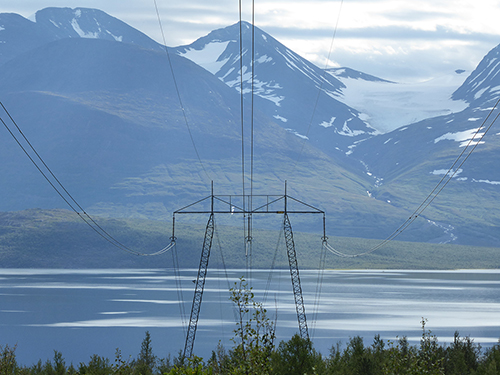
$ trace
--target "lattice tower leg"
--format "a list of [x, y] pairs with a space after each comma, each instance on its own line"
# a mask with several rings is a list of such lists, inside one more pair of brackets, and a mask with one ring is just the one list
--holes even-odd
[[290, 269], [291, 279], [297, 315], [300, 336], [304, 339], [309, 339], [306, 317], [299, 274], [299, 270], [297, 260], [294, 242], [292, 228], [287, 214], [285, 212], [284, 219], [284, 232]]
[[196, 283], [192, 306], [191, 312], [184, 350], [184, 358], [190, 358], [192, 354], [198, 321], [201, 305], [205, 281], [214, 231], [214, 216], [212, 213], [207, 223], [204, 241]]

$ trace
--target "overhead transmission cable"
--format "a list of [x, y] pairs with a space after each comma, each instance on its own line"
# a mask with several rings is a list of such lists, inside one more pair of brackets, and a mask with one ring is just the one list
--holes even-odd
[[246, 265], [248, 275], [252, 267], [251, 263], [252, 251], [252, 215], [251, 213], [253, 205], [254, 153], [254, 90], [254, 73], [255, 45], [254, 41], [255, 29], [255, 8], [254, 1], [252, 0], [251, 53], [250, 51], [251, 77], [250, 122], [250, 195], [246, 196], [245, 180], [247, 173], [245, 165], [245, 116], [244, 95], [243, 58], [244, 54], [243, 41], [242, 0], [239, 0], [239, 53], [240, 75], [240, 104], [241, 138], [241, 163], [243, 207], [244, 234]]
[[[245, 254], [248, 261], [248, 255], [246, 245], [246, 240], [247, 235], [246, 230], [246, 213], [245, 180], [245, 173], [244, 130], [244, 108], [243, 65], [243, 43], [242, 20], [242, 0], [239, 0], [239, 56], [240, 78], [240, 117], [241, 139], [241, 167], [242, 189], [242, 195], [243, 199], [242, 206], [244, 214], [243, 215], [244, 240], [245, 242]], [[248, 269], [248, 263], [247, 265], [247, 271]]]
[[177, 246], [175, 245], [172, 252], [172, 258], [174, 274], [175, 283], [176, 283], [177, 298], [178, 298], [181, 321], [183, 331], [185, 337], [187, 333], [187, 317], [184, 305], [184, 299], [182, 291], [182, 287], [181, 278], [179, 270], [180, 269], [179, 265], [179, 261], [177, 251]]
[[163, 43], [167, 57], [170, 70], [174, 86], [183, 116], [185, 124], [189, 134], [195, 153], [200, 164], [205, 174], [208, 179], [208, 181], [212, 181], [212, 179], [208, 173], [201, 158], [195, 143], [193, 135], [190, 128], [186, 113], [180, 93], [173, 67], [173, 66], [166, 42], [165, 36], [159, 11], [156, 0], [154, 0], [154, 4], [162, 38]]
[[332, 37], [329, 50], [325, 64], [322, 74], [320, 78], [319, 85], [316, 97], [307, 130], [302, 142], [302, 146], [298, 156], [292, 168], [292, 174], [293, 174], [302, 156], [309, 134], [316, 112], [320, 97], [323, 90], [323, 86], [329, 63], [331, 57], [336, 36], [340, 19], [341, 12], [343, 4], [343, 0], [341, 0], [338, 13], [337, 18]]
[[500, 115], [500, 111], [486, 128], [482, 134], [479, 133], [483, 129], [500, 102], [500, 99], [498, 99], [480, 126], [447, 171], [433, 189], [416, 209], [412, 213], [406, 221], [402, 224], [389, 236], [377, 245], [365, 252], [351, 255], [343, 253], [337, 250], [325, 241], [325, 245], [328, 250], [335, 255], [342, 257], [354, 258], [372, 253], [396, 238], [414, 222], [436, 198], [458, 172], [484, 138], [493, 125], [497, 120]]
[[0, 105], [24, 140], [24, 141], [35, 156], [32, 156], [26, 147], [24, 147], [21, 141], [4, 120], [0, 117], [1, 122], [28, 158], [49, 184], [64, 201], [88, 226], [109, 243], [122, 250], [135, 255], [144, 256], [154, 256], [162, 254], [168, 251], [173, 247], [175, 243], [172, 238], [171, 243], [162, 249], [153, 253], [148, 254], [133, 250], [123, 244], [112, 236], [89, 215], [69, 192], [55, 175], [22, 131], [20, 127], [1, 101]]
[[250, 192], [248, 204], [248, 209], [249, 213], [247, 219], [247, 241], [249, 263], [250, 263], [249, 267], [251, 272], [252, 266], [252, 248], [253, 242], [252, 233], [253, 219], [252, 215], [253, 205], [253, 193], [254, 171], [254, 108], [255, 68], [255, 2], [252, 0], [252, 21], [251, 28], [252, 26], [251, 35], [251, 89], [250, 118]]

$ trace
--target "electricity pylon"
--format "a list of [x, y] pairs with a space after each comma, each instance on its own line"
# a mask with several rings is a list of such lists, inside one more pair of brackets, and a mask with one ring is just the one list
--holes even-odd
[[[299, 271], [292, 229], [288, 214], [323, 214], [323, 239], [326, 239], [325, 230], [325, 212], [303, 202], [288, 195], [285, 182], [285, 195], [214, 195], [212, 182], [211, 195], [178, 210], [173, 213], [173, 232], [175, 228], [175, 216], [182, 214], [210, 214], [209, 219], [207, 223], [198, 272], [184, 350], [184, 358], [190, 358], [192, 354], [201, 306], [215, 226], [214, 214], [243, 214], [245, 218], [258, 214], [283, 214], [283, 225], [291, 278], [300, 336], [305, 339], [309, 339], [305, 308], [303, 300]], [[245, 202], [260, 202], [259, 206], [254, 209]], [[289, 209], [290, 200], [300, 208]], [[246, 242], [251, 242], [251, 233], [247, 233]], [[207, 209], [207, 202], [210, 208]], [[173, 233], [171, 238], [175, 238]]]

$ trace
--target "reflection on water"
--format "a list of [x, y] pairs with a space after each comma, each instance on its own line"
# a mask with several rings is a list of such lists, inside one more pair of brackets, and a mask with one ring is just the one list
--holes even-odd
[[[125, 357], [138, 355], [145, 330], [151, 331], [154, 353], [162, 358], [170, 352], [174, 357], [184, 345], [186, 324], [191, 306], [196, 270], [181, 270], [180, 288], [172, 270], [64, 270], [0, 269], [0, 345], [19, 345], [16, 352], [21, 363], [28, 364], [53, 357], [53, 350], [61, 351], [67, 363], [87, 362], [93, 353], [113, 359], [117, 347]], [[326, 355], [331, 346], [357, 335], [364, 337], [368, 345], [378, 332], [385, 340], [405, 335], [411, 340], [420, 340], [420, 322], [423, 316], [428, 319], [427, 327], [443, 342], [450, 342], [456, 329], [463, 336], [469, 335], [484, 346], [496, 343], [500, 336], [500, 323], [498, 319], [500, 304], [500, 271], [493, 270], [481, 271], [326, 271], [320, 274], [307, 270], [300, 273], [310, 335], [317, 349]], [[231, 338], [235, 327], [234, 310], [229, 300], [229, 289], [245, 271], [241, 270], [209, 270], [204, 293], [194, 351], [198, 355], [207, 357], [220, 340], [227, 348], [232, 346]], [[257, 301], [264, 302], [272, 318], [276, 317], [278, 340], [290, 338], [298, 329], [289, 272], [284, 270], [270, 272], [253, 270], [251, 282]]]

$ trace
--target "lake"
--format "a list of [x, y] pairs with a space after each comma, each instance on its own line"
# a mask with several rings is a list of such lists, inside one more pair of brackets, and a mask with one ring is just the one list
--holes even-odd
[[[150, 331], [154, 354], [164, 358], [169, 352], [173, 358], [184, 348], [186, 321], [189, 317], [197, 270], [184, 269], [177, 280], [172, 269], [89, 270], [47, 269], [0, 269], [0, 345], [17, 345], [17, 359], [22, 364], [27, 365], [53, 358], [55, 350], [60, 351], [67, 363], [88, 362], [92, 353], [107, 357], [113, 362], [118, 347], [124, 358], [136, 358], [146, 331]], [[426, 326], [443, 343], [451, 342], [457, 329], [461, 336], [469, 336], [484, 347], [497, 343], [500, 336], [500, 270], [421, 271], [387, 270], [312, 271], [303, 269], [300, 273], [309, 331], [316, 349], [325, 354], [339, 342], [345, 344], [351, 337], [359, 335], [370, 345], [376, 333], [385, 339], [407, 336], [412, 343], [417, 343], [422, 333], [420, 322], [424, 316], [428, 321]], [[220, 340], [226, 348], [231, 348], [235, 325], [235, 311], [229, 299], [229, 289], [246, 270], [208, 270], [193, 354], [207, 358]], [[298, 330], [289, 270], [253, 270], [249, 279], [257, 300], [265, 303], [270, 317], [277, 320], [277, 341], [290, 338]]]

